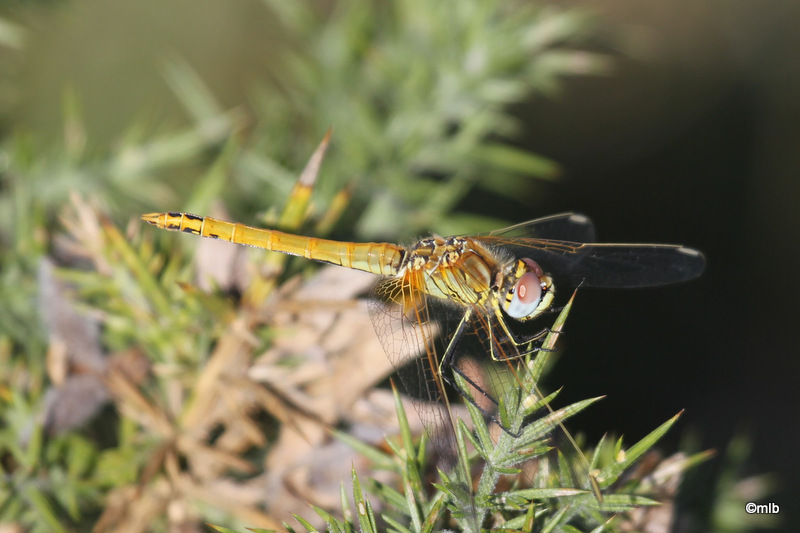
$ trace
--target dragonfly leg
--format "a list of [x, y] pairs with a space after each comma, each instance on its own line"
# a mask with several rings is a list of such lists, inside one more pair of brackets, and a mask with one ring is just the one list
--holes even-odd
[[496, 424], [505, 432], [515, 438], [521, 436], [521, 431], [515, 431], [507, 427], [499, 420], [497, 416], [477, 403], [472, 395], [461, 389], [455, 381], [450, 372], [457, 374], [475, 391], [479, 393], [497, 407], [498, 402], [472, 378], [463, 371], [455, 362], [456, 347], [459, 339], [469, 324], [472, 315], [472, 311], [467, 311], [458, 326], [450, 341], [439, 365], [439, 373], [445, 383], [458, 392], [460, 396], [480, 411], [487, 419]]
[[455, 331], [450, 340], [443, 356], [439, 364], [438, 370], [444, 381], [458, 392], [474, 405], [483, 411], [472, 399], [462, 394], [457, 385], [449, 374], [448, 370], [458, 373], [471, 386], [496, 405], [496, 401], [489, 393], [485, 391], [471, 378], [464, 373], [455, 363], [456, 347], [460, 338], [466, 329], [472, 317], [472, 311], [467, 311]]
[[[521, 339], [510, 330], [503, 314], [496, 302], [494, 308], [495, 317], [506, 337], [514, 348], [514, 353], [503, 353], [499, 342], [490, 342], [490, 354], [493, 361], [512, 361], [542, 351], [554, 351], [551, 349], [542, 347], [541, 345], [534, 345], [535, 342], [543, 339], [553, 331], [549, 328], [545, 328], [534, 334]], [[499, 349], [495, 352], [494, 347], [496, 343]], [[492, 329], [488, 328], [491, 334]]]

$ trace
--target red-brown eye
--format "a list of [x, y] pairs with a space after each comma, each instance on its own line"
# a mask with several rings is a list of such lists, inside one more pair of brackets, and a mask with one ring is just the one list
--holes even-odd
[[509, 316], [520, 319], [532, 315], [538, 308], [542, 295], [542, 286], [540, 278], [533, 272], [527, 272], [520, 277], [513, 290], [512, 298], [506, 310]]

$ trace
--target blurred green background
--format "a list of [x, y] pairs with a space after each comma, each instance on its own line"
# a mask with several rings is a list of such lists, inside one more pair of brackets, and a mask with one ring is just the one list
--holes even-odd
[[[633, 441], [679, 410], [687, 409], [681, 423], [706, 448], [724, 450], [735, 434], [747, 433], [754, 448], [743, 474], [775, 472], [781, 489], [767, 501], [778, 502], [787, 532], [800, 517], [796, 504], [800, 475], [797, 378], [800, 373], [795, 307], [800, 295], [800, 179], [800, 62], [800, 4], [793, 1], [596, 1], [520, 4], [540, 26], [528, 36], [514, 24], [526, 17], [496, 17], [501, 8], [419, 9], [419, 3], [315, 2], [315, 19], [287, 4], [251, 0], [148, 2], [54, 0], [38, 2], [6, 1], [0, 7], [0, 124], [3, 145], [0, 190], [5, 351], [19, 349], [21, 335], [39, 335], [39, 345], [26, 344], [31, 358], [47, 337], [36, 324], [35, 260], [51, 247], [49, 233], [61, 231], [56, 217], [74, 190], [96, 199], [115, 223], [123, 227], [142, 211], [207, 209], [219, 197], [238, 221], [248, 222], [284, 201], [295, 176], [330, 125], [334, 133], [317, 192], [321, 206], [344, 185], [353, 186], [352, 204], [332, 233], [341, 238], [409, 240], [430, 230], [446, 234], [490, 229], [561, 211], [583, 211], [595, 221], [600, 241], [676, 242], [703, 249], [709, 264], [703, 279], [680, 287], [634, 292], [582, 292], [570, 318], [565, 353], [550, 380], [565, 385], [565, 400], [608, 394], [581, 427], [593, 438], [610, 429]], [[699, 475], [682, 505], [691, 513], [719, 468], [719, 461]], [[215, 162], [224, 168], [225, 181], [202, 179]], [[641, 416], [618, 417], [633, 405], [641, 407]], [[681, 432], [673, 432], [664, 447], [677, 447]], [[447, 24], [456, 11], [467, 20]]]

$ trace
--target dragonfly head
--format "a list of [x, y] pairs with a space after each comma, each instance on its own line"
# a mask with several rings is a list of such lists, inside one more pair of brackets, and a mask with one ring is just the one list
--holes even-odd
[[511, 317], [520, 321], [526, 321], [534, 318], [542, 313], [551, 306], [555, 295], [555, 290], [552, 277], [545, 275], [538, 263], [528, 258], [522, 258], [517, 261], [514, 271], [507, 281], [508, 287], [502, 300], [503, 309]]

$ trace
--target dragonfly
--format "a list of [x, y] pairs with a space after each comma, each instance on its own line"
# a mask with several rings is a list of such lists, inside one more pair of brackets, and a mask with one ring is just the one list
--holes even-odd
[[[495, 417], [497, 389], [514, 377], [514, 363], [544, 348], [540, 345], [550, 330], [536, 326], [537, 319], [559, 308], [556, 296], [570, 288], [636, 288], [669, 285], [697, 278], [704, 271], [705, 259], [700, 251], [680, 245], [631, 243], [627, 244], [596, 243], [594, 227], [589, 217], [578, 213], [562, 213], [483, 234], [445, 237], [433, 235], [405, 247], [391, 243], [356, 243], [313, 238], [180, 212], [142, 214], [143, 220], [159, 228], [242, 244], [380, 275], [369, 310], [375, 330], [407, 389], [434, 407], [417, 408], [435, 443], [447, 442], [445, 434], [456, 429], [448, 403], [448, 390], [454, 390], [509, 433], [518, 434], [516, 429], [506, 427]], [[478, 367], [490, 369], [488, 384], [480, 378]], [[469, 394], [456, 385], [459, 380], [468, 384]]]

